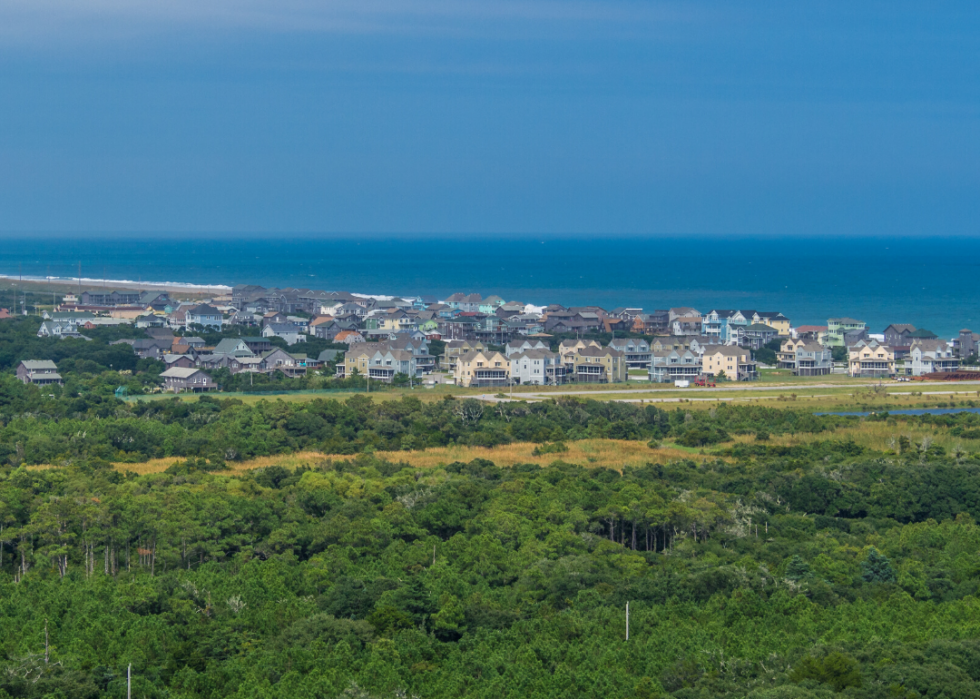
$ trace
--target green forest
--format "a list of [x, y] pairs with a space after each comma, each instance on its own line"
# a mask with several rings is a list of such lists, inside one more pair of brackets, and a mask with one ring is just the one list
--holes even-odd
[[[121, 401], [98, 375], [59, 390], [24, 386], [7, 373], [0, 385], [0, 697], [126, 697], [128, 671], [133, 697], [211, 698], [456, 697], [768, 697], [980, 697], [980, 459], [902, 436], [910, 425], [946, 430], [967, 441], [980, 437], [980, 415], [868, 417], [896, 431], [895, 449], [874, 452], [836, 434], [860, 418], [815, 415], [799, 410], [726, 406], [700, 411], [574, 399], [490, 405], [470, 399], [369, 401], [365, 396], [297, 402], [225, 399]], [[500, 468], [490, 459], [421, 469], [380, 454], [454, 444], [492, 446], [537, 441], [554, 463]], [[643, 443], [652, 453], [665, 441], [689, 450], [693, 458], [645, 465], [595, 464], [590, 468], [561, 462], [561, 443], [609, 437]], [[230, 470], [241, 459], [305, 451], [333, 454], [293, 470], [274, 465], [250, 471]], [[165, 472], [139, 476], [126, 465], [161, 457], [174, 459]], [[810, 435], [806, 445], [779, 446], [778, 435]]]

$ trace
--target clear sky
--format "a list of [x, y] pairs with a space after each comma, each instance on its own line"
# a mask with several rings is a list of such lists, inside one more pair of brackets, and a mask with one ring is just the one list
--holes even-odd
[[3, 0], [0, 4], [0, 231], [216, 231], [453, 233], [807, 235], [977, 235], [980, 215], [980, 4], [973, 2], [634, 2], [574, 0]]

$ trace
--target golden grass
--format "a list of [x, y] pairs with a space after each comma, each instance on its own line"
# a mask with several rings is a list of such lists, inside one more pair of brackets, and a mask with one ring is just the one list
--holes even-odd
[[[661, 463], [681, 459], [703, 460], [717, 457], [701, 454], [700, 450], [683, 448], [669, 445], [653, 449], [640, 441], [594, 439], [567, 442], [568, 452], [535, 456], [533, 452], [537, 445], [533, 443], [517, 443], [491, 448], [458, 446], [435, 448], [419, 451], [376, 452], [376, 456], [394, 462], [405, 462], [416, 468], [431, 468], [444, 466], [455, 461], [468, 462], [477, 458], [486, 459], [502, 467], [510, 467], [523, 462], [546, 466], [557, 460], [588, 467], [605, 467], [621, 471], [626, 465], [641, 466], [647, 463]], [[331, 455], [318, 452], [308, 451], [288, 455], [270, 456], [237, 462], [228, 462], [229, 469], [216, 475], [233, 475], [255, 469], [276, 465], [291, 469], [301, 466], [311, 466], [328, 459], [342, 460], [354, 457], [343, 455]], [[168, 457], [140, 463], [115, 463], [115, 468], [122, 472], [131, 471], [141, 475], [160, 473], [183, 459], [176, 457]], [[52, 465], [36, 465], [27, 468], [34, 470], [56, 468]]]
[[566, 442], [568, 452], [533, 456], [536, 443], [516, 443], [492, 448], [459, 446], [435, 448], [414, 452], [379, 452], [378, 455], [391, 461], [405, 461], [416, 467], [427, 468], [442, 466], [455, 461], [467, 462], [477, 458], [486, 459], [503, 468], [522, 463], [530, 463], [545, 466], [557, 460], [588, 467], [605, 467], [620, 470], [626, 465], [641, 466], [647, 463], [665, 463], [672, 460], [690, 458], [701, 460], [709, 457], [701, 455], [697, 450], [689, 450], [670, 446], [652, 449], [645, 442], [622, 440], [594, 439]]
[[[893, 451], [897, 449], [899, 437], [905, 437], [918, 446], [926, 438], [950, 452], [957, 450], [969, 455], [980, 450], [980, 440], [963, 439], [951, 434], [947, 428], [928, 425], [919, 425], [898, 420], [893, 423], [876, 421], [874, 422], [861, 422], [826, 433], [804, 433], [793, 435], [772, 435], [768, 443], [781, 446], [793, 446], [828, 440], [843, 441], [850, 440], [862, 447], [878, 451]], [[754, 442], [754, 435], [737, 435], [735, 441], [741, 443]]]

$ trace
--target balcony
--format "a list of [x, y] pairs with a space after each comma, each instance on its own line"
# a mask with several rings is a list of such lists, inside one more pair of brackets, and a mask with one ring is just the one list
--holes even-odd
[[503, 369], [475, 369], [469, 386], [482, 387], [505, 386], [509, 385], [509, 377], [507, 371]]
[[607, 382], [608, 380], [604, 366], [600, 365], [581, 364], [576, 367], [575, 374], [576, 381], [581, 382]]
[[627, 367], [630, 368], [649, 369], [651, 361], [651, 355], [648, 351], [647, 353], [630, 353], [625, 356]]
[[369, 368], [369, 379], [381, 381], [386, 383], [390, 383], [396, 373], [394, 368], [379, 366], [373, 366]]
[[696, 379], [701, 373], [701, 366], [690, 364], [681, 365], [657, 365], [652, 368], [648, 376], [652, 382], [672, 382], [678, 379]]
[[546, 368], [546, 375], [548, 383], [557, 385], [566, 383], [566, 370], [564, 366], [552, 366]]

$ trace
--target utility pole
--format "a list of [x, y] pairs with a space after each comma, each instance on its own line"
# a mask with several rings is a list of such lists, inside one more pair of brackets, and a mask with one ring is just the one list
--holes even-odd
[[127, 699], [131, 699], [131, 662], [127, 669]]
[[80, 299], [81, 291], [81, 263], [79, 260], [78, 265], [78, 287], [79, 297]]
[[626, 624], [626, 629], [625, 640], [628, 641], [629, 639], [629, 601], [626, 604], [626, 612], [625, 616]]

